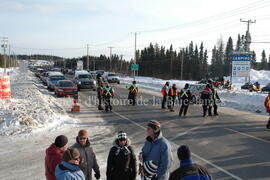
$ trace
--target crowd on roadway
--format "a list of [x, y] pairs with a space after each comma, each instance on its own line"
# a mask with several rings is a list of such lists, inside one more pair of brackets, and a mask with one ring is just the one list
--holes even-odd
[[152, 120], [147, 123], [146, 133], [148, 133], [140, 153], [136, 156], [132, 146], [131, 141], [128, 137], [126, 132], [122, 131], [118, 132], [113, 144], [108, 153], [106, 174], [101, 174], [96, 156], [91, 145], [88, 131], [85, 129], [80, 130], [76, 139], [76, 143], [69, 147], [68, 143], [68, 139], [65, 135], [61, 135], [55, 138], [55, 141], [47, 148], [45, 158], [45, 174], [47, 180], [92, 180], [92, 173], [94, 170], [94, 177], [98, 179], [117, 180], [135, 180], [138, 175], [143, 180], [202, 180], [211, 180], [212, 178], [210, 174], [206, 168], [192, 162], [191, 152], [188, 146], [182, 145], [178, 148], [177, 153], [180, 163], [180, 167], [170, 173], [170, 170], [172, 162], [172, 153], [169, 141], [162, 135], [161, 125], [158, 121]]

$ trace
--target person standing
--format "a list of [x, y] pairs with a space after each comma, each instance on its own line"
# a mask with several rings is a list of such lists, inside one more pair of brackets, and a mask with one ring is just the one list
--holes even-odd
[[[264, 104], [266, 109], [266, 112], [270, 114], [270, 91], [269, 91], [268, 95], [265, 100]], [[266, 125], [266, 128], [269, 129], [270, 129], [270, 116]]]
[[102, 108], [102, 104], [103, 90], [103, 82], [99, 82], [99, 85], [97, 89], [98, 104], [98, 110], [105, 110]]
[[79, 166], [83, 172], [86, 180], [92, 180], [92, 169], [94, 170], [96, 179], [99, 179], [100, 177], [100, 172], [98, 164], [96, 158], [95, 154], [92, 147], [90, 146], [89, 135], [87, 130], [83, 129], [78, 132], [78, 135], [76, 139], [76, 143], [71, 147], [79, 150], [81, 158], [80, 164]]
[[166, 105], [167, 98], [169, 87], [169, 82], [166, 82], [162, 89], [161, 88], [161, 92], [163, 96], [162, 105], [162, 109], [166, 109], [165, 105]]
[[220, 98], [217, 92], [217, 90], [213, 85], [212, 83], [211, 85], [212, 97], [213, 103], [212, 101], [213, 105], [214, 113], [215, 116], [219, 115], [217, 111], [218, 107], [217, 105], [217, 101], [221, 102], [220, 101]]
[[58, 180], [85, 180], [85, 177], [82, 171], [79, 167], [80, 159], [80, 154], [78, 150], [74, 148], [72, 149], [67, 149], [64, 154], [63, 157], [63, 161], [59, 164], [57, 166], [55, 171], [55, 175], [57, 179]]
[[180, 167], [174, 171], [170, 174], [169, 180], [212, 180], [212, 178], [210, 174], [206, 168], [200, 165], [196, 164], [193, 163], [191, 157], [191, 153], [188, 146], [184, 145], [183, 145], [178, 148], [177, 153], [178, 158], [180, 161]]
[[161, 128], [161, 124], [154, 120], [152, 120], [148, 122], [147, 127], [147, 131], [146, 129], [147, 135], [146, 140], [143, 147], [139, 157], [142, 162], [144, 163], [147, 161], [151, 161], [151, 160], [156, 163], [158, 167], [157, 170], [157, 174], [156, 179], [159, 180], [167, 180], [169, 177], [169, 168], [170, 170], [172, 160], [171, 147], [168, 141], [165, 137], [162, 136]]
[[107, 180], [120, 180], [118, 179], [127, 180], [135, 180], [136, 178], [137, 171], [136, 162], [136, 157], [134, 153], [133, 149], [130, 144], [131, 143], [129, 139], [127, 137], [126, 133], [122, 131], [119, 131], [117, 137], [118, 138], [114, 141], [113, 146], [110, 150], [109, 155], [107, 161], [107, 169], [106, 173], [107, 177]]
[[110, 87], [109, 86], [108, 82], [106, 86], [103, 90], [103, 97], [105, 106], [105, 110], [107, 113], [110, 109], [111, 112], [112, 108], [111, 103], [111, 98], [113, 98], [114, 94], [114, 90]]
[[201, 95], [202, 104], [203, 110], [203, 117], [205, 117], [208, 110], [208, 116], [212, 116], [212, 111], [211, 113], [212, 107], [212, 92], [210, 84], [207, 84], [205, 88], [202, 90]]
[[176, 98], [177, 97], [178, 97], [179, 92], [176, 87], [176, 84], [172, 84], [174, 85], [170, 88], [169, 87], [168, 96], [168, 109], [173, 112], [174, 110], [174, 106]]
[[131, 85], [127, 86], [127, 88], [129, 91], [128, 97], [129, 103], [130, 105], [131, 103], [134, 107], [136, 104], [136, 98], [138, 91], [138, 87], [136, 85], [136, 81], [133, 81]]
[[65, 151], [67, 150], [68, 146], [68, 139], [66, 136], [62, 135], [58, 136], [57, 136], [54, 142], [54, 143], [51, 144], [49, 148], [46, 149], [45, 162], [45, 175], [47, 180], [56, 180], [55, 173], [55, 169], [58, 163], [59, 164], [62, 160], [62, 158]]
[[190, 102], [192, 97], [192, 93], [190, 89], [189, 90], [189, 85], [190, 84], [186, 83], [184, 88], [182, 89], [181, 90], [179, 94], [179, 98], [181, 102], [181, 108], [180, 106], [179, 116], [182, 116], [183, 111], [184, 112], [184, 116], [186, 116], [189, 105]]

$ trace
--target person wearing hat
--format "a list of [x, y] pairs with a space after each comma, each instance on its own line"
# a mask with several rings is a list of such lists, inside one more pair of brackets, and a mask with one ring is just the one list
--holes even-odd
[[156, 163], [158, 167], [157, 170], [157, 179], [160, 180], [167, 180], [169, 176], [169, 170], [171, 166], [172, 158], [171, 151], [171, 147], [168, 141], [165, 137], [162, 136], [161, 128], [161, 124], [154, 120], [152, 120], [148, 122], [147, 127], [147, 131], [146, 129], [147, 135], [146, 140], [142, 149], [142, 151], [140, 154], [139, 159], [144, 163], [151, 160]]
[[212, 107], [212, 94], [211, 85], [209, 84], [207, 84], [205, 88], [202, 90], [201, 95], [202, 104], [203, 110], [203, 117], [205, 117], [208, 110], [208, 116], [212, 116], [212, 111], [211, 113]]
[[82, 171], [79, 166], [80, 160], [80, 154], [78, 150], [74, 148], [72, 148], [66, 150], [63, 156], [63, 159], [61, 163], [57, 165], [56, 169], [55, 170], [55, 175], [57, 179], [58, 180], [85, 180], [85, 177]]
[[164, 86], [162, 87], [161, 92], [163, 97], [162, 102], [162, 109], [166, 109], [165, 105], [166, 105], [167, 98], [169, 87], [169, 82], [166, 82]]
[[129, 103], [130, 105], [131, 103], [134, 107], [136, 104], [136, 98], [138, 91], [138, 87], [136, 85], [136, 81], [133, 81], [132, 84], [127, 86], [127, 88], [129, 91], [128, 97]]
[[212, 178], [210, 174], [206, 168], [200, 165], [192, 163], [191, 154], [189, 147], [185, 145], [183, 145], [179, 147], [177, 151], [177, 155], [180, 161], [180, 167], [174, 171], [170, 174], [169, 180], [203, 180], [212, 180]]
[[96, 179], [99, 179], [100, 177], [100, 172], [99, 168], [94, 151], [90, 144], [88, 131], [84, 129], [83, 129], [78, 132], [78, 136], [76, 138], [76, 143], [71, 147], [78, 149], [81, 155], [80, 167], [84, 174], [86, 180], [92, 180], [92, 169], [94, 170]]
[[47, 180], [54, 180], [56, 179], [55, 174], [55, 167], [62, 161], [62, 157], [65, 151], [67, 150], [68, 146], [68, 139], [66, 136], [62, 135], [56, 137], [54, 143], [51, 144], [49, 148], [46, 149], [45, 162], [45, 175]]
[[181, 90], [179, 96], [180, 101], [181, 99], [181, 104], [182, 104], [180, 108], [179, 115], [179, 116], [183, 116], [182, 115], [183, 112], [185, 117], [186, 116], [190, 101], [191, 101], [192, 97], [192, 92], [189, 88], [189, 84], [187, 83], [186, 83], [184, 88], [182, 89]]
[[118, 131], [117, 137], [113, 143], [113, 147], [110, 150], [107, 161], [107, 169], [106, 173], [107, 177], [107, 180], [117, 180], [121, 179], [126, 180], [135, 180], [136, 178], [137, 171], [136, 162], [136, 157], [134, 153], [133, 149], [130, 144], [130, 139], [128, 139], [126, 133], [122, 131]]
[[157, 167], [156, 163], [151, 160], [149, 161], [144, 162], [142, 166], [141, 165], [142, 171], [141, 169], [142, 178], [140, 179], [145, 180], [152, 180], [157, 179], [157, 171], [158, 165]]

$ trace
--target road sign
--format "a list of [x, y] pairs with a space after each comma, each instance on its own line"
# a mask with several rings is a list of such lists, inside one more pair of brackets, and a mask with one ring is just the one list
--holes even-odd
[[139, 65], [137, 64], [131, 64], [131, 70], [135, 70], [133, 71], [139, 70]]
[[250, 72], [251, 62], [250, 64], [252, 57], [251, 55], [233, 55], [232, 58], [232, 76], [235, 77], [248, 77]]

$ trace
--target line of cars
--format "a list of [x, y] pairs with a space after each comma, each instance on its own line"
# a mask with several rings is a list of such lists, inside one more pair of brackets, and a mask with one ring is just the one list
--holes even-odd
[[40, 68], [36, 68], [38, 69], [32, 70], [35, 74], [43, 83], [47, 88], [50, 91], [54, 91], [55, 95], [58, 97], [62, 96], [75, 95], [82, 89], [91, 89], [96, 90], [97, 85], [96, 81], [90, 73], [86, 71], [75, 71], [75, 72], [74, 76], [68, 79], [65, 75], [58, 71], [49, 71], [45, 69]]

